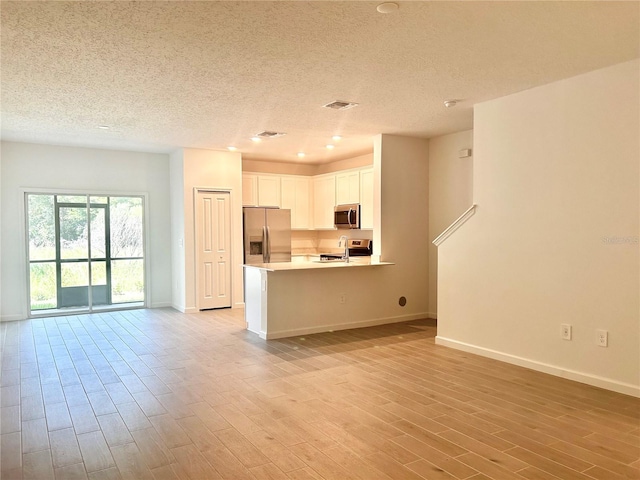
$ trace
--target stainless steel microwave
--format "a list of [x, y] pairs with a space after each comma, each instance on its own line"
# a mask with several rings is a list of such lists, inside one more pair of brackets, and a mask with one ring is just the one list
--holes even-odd
[[334, 224], [337, 229], [361, 229], [361, 208], [360, 204], [346, 204], [344, 205], [337, 205], [334, 209]]

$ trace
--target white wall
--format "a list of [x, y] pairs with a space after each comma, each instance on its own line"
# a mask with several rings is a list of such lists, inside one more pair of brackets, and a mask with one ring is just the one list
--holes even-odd
[[324, 164], [306, 164], [247, 159], [242, 159], [242, 170], [245, 172], [268, 173], [288, 175], [299, 175], [310, 176], [317, 175], [372, 165], [373, 161], [373, 154], [369, 153]]
[[171, 239], [172, 283], [172, 307], [182, 312], [186, 311], [185, 272], [185, 250], [184, 246], [185, 228], [184, 180], [184, 153], [181, 148], [170, 155], [170, 185]]
[[[438, 342], [618, 391], [640, 395], [640, 309], [639, 200], [640, 62], [635, 60], [475, 106], [474, 127], [474, 200], [478, 205], [477, 213], [439, 247]], [[609, 330], [609, 348], [596, 347], [596, 328]], [[573, 325], [573, 341], [560, 339], [561, 323]]]
[[[428, 250], [426, 246], [428, 239], [428, 168], [429, 154], [428, 149], [429, 141], [425, 139], [383, 134], [374, 138], [374, 219], [373, 240], [374, 254], [381, 254], [381, 260], [395, 263], [396, 267], [384, 269], [385, 284], [377, 301], [385, 302], [384, 306], [392, 304], [398, 315], [421, 315], [424, 319], [428, 314]], [[406, 297], [408, 303], [403, 307], [398, 306], [398, 299], [402, 296]]]
[[437, 315], [437, 262], [438, 248], [431, 243], [438, 236], [472, 205], [473, 199], [473, 157], [459, 158], [459, 151], [465, 149], [473, 149], [473, 131], [469, 130], [429, 139], [429, 212], [428, 216], [429, 236], [428, 248], [429, 252], [429, 313], [434, 319]]
[[240, 153], [195, 149], [184, 149], [171, 155], [171, 170], [172, 174], [171, 197], [173, 220], [172, 242], [173, 266], [178, 285], [174, 282], [173, 306], [182, 312], [196, 311], [195, 257], [194, 192], [197, 187], [230, 191], [232, 224], [232, 306], [239, 307], [243, 305], [243, 282], [242, 278], [243, 248], [242, 223], [242, 162]]
[[27, 291], [24, 216], [24, 201], [21, 190], [31, 188], [64, 190], [82, 192], [136, 193], [148, 193], [149, 230], [147, 252], [150, 263], [150, 270], [147, 275], [150, 286], [149, 305], [153, 307], [170, 305], [171, 298], [170, 229], [169, 206], [169, 160], [168, 155], [8, 142], [2, 142], [1, 189], [2, 222], [0, 229], [2, 241], [1, 262], [2, 292], [1, 319], [6, 320], [23, 319], [27, 314]]

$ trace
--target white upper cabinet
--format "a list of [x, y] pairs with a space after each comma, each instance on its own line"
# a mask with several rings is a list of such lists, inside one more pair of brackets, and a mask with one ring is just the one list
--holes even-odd
[[336, 203], [336, 175], [323, 175], [314, 177], [313, 182], [313, 194], [314, 228], [319, 229], [334, 229], [334, 207]]
[[258, 187], [257, 180], [257, 175], [253, 174], [242, 174], [242, 202], [243, 206], [258, 206], [258, 200], [257, 191]]
[[368, 168], [360, 171], [360, 193], [361, 215], [361, 229], [373, 229], [373, 223], [374, 217], [373, 213], [374, 207], [374, 175], [373, 168]]
[[281, 179], [281, 208], [291, 210], [291, 223], [292, 229], [308, 229], [312, 227], [310, 219], [310, 181], [308, 177], [284, 176]]
[[360, 170], [341, 172], [336, 174], [336, 204], [338, 205], [354, 203], [360, 203]]
[[258, 175], [258, 205], [261, 206], [280, 207], [281, 199], [281, 178], [277, 176]]
[[334, 206], [344, 204], [361, 203], [361, 229], [373, 229], [373, 167], [361, 168], [357, 169], [313, 176], [285, 175], [254, 173], [243, 173], [242, 194], [243, 206], [278, 207], [291, 210], [291, 219], [292, 229], [334, 229]]

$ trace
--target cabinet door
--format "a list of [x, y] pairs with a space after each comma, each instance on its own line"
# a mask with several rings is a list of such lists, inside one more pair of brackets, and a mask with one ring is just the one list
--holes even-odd
[[334, 228], [333, 214], [335, 205], [336, 191], [335, 175], [330, 176], [315, 178], [313, 183], [314, 191], [313, 195], [314, 201], [314, 227], [320, 229], [325, 229]]
[[352, 171], [336, 174], [336, 205], [354, 203], [359, 203], [360, 197], [360, 171]]
[[291, 217], [292, 229], [306, 229], [310, 228], [310, 217], [309, 213], [310, 199], [309, 179], [305, 177], [291, 177], [281, 177], [281, 208], [291, 210]]
[[257, 176], [252, 174], [242, 174], [242, 200], [243, 206], [258, 206], [257, 189]]
[[309, 178], [297, 178], [295, 181], [295, 227], [293, 228], [307, 229], [311, 227], [310, 216], [310, 197]]
[[361, 170], [360, 175], [361, 184], [360, 189], [361, 219], [361, 229], [373, 229], [373, 224], [374, 218], [373, 214], [374, 206], [374, 175], [372, 167], [371, 169], [367, 169]]
[[281, 200], [280, 197], [280, 176], [265, 176], [259, 175], [257, 180], [258, 182], [258, 205], [265, 207], [280, 207]]

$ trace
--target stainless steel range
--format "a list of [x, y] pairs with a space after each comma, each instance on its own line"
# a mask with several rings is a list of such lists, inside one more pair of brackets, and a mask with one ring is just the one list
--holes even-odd
[[[366, 239], [349, 239], [347, 244], [349, 257], [368, 256], [372, 256], [372, 240]], [[341, 261], [345, 259], [345, 254], [332, 254], [320, 254], [320, 260], [324, 262], [337, 261]]]

